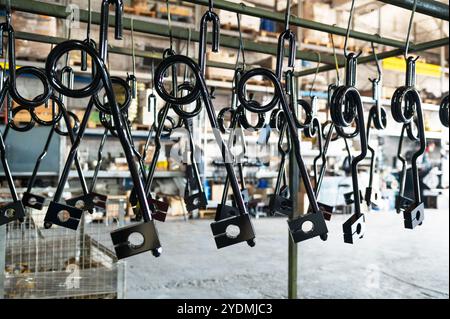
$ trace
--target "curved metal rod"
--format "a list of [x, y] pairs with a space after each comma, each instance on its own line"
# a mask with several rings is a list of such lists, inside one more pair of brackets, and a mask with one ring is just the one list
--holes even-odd
[[449, 94], [445, 95], [441, 102], [439, 111], [439, 115], [442, 125], [448, 128], [449, 126]]
[[[61, 56], [66, 53], [73, 50], [86, 51], [96, 65], [97, 77], [101, 80], [107, 96], [116, 130], [128, 163], [131, 176], [138, 195], [140, 206], [143, 212], [144, 221], [151, 221], [152, 219], [148, 202], [144, 191], [144, 187], [135, 163], [133, 153], [130, 146], [130, 142], [125, 133], [123, 120], [120, 114], [120, 110], [116, 101], [111, 81], [104, 61], [92, 47], [80, 41], [74, 40], [70, 40], [58, 44], [50, 53], [46, 65], [46, 73], [52, 83], [57, 91], [66, 91], [66, 89], [58, 85], [57, 81], [55, 81], [56, 63]], [[70, 170], [70, 163], [76, 153], [76, 150], [84, 133], [85, 124], [82, 123], [75, 142], [73, 148], [75, 152], [71, 152], [71, 155], [66, 163]], [[86, 111], [91, 110], [93, 106], [93, 100], [92, 97]], [[69, 90], [69, 94], [76, 95], [74, 90]], [[83, 122], [88, 121], [85, 115]], [[90, 87], [90, 89], [98, 89], [98, 85], [94, 88]], [[67, 174], [64, 179], [67, 180]]]
[[[344, 47], [344, 54], [345, 58], [349, 58], [349, 54], [347, 50], [347, 46], [351, 28], [352, 26], [353, 15], [354, 15], [355, 0], [352, 0], [350, 12], [348, 21], [347, 30], [345, 38]], [[355, 55], [358, 57], [362, 54], [362, 51]]]
[[199, 35], [200, 33], [199, 43], [199, 47], [198, 64], [203, 75], [205, 74], [206, 66], [206, 51], [208, 28], [208, 23], [211, 22], [213, 27], [212, 40], [212, 52], [219, 52], [220, 40], [220, 21], [219, 17], [216, 13], [212, 11], [212, 6], [210, 9], [202, 16], [200, 24], [200, 28]]
[[306, 191], [308, 198], [312, 206], [312, 211], [315, 213], [320, 213], [320, 211], [309, 177], [305, 164], [301, 155], [300, 146], [300, 141], [297, 128], [294, 117], [293, 112], [290, 108], [286, 98], [284, 94], [282, 85], [279, 80], [276, 74], [267, 69], [261, 68], [257, 68], [249, 71], [243, 75], [238, 87], [238, 94], [241, 104], [247, 109], [259, 111], [264, 108], [255, 100], [247, 101], [243, 91], [246, 82], [250, 79], [256, 76], [263, 76], [271, 82], [275, 89], [275, 95], [272, 101], [267, 106], [271, 106], [275, 105], [280, 102], [285, 115], [286, 120], [289, 130], [295, 156]]
[[404, 59], [407, 60], [408, 58], [409, 49], [410, 43], [410, 36], [412, 28], [414, 17], [416, 11], [417, 5], [417, 0], [414, 0], [413, 9], [412, 7], [410, 19], [408, 27], [407, 35], [405, 45], [404, 55]]
[[[3, 37], [6, 32], [8, 36], [8, 51], [9, 75], [6, 80], [10, 82], [9, 89], [9, 94], [13, 99], [16, 102], [20, 105], [33, 108], [46, 103], [51, 95], [52, 91], [48, 81], [44, 73], [37, 68], [28, 66], [17, 69], [15, 58], [15, 40], [14, 29], [7, 18], [7, 22], [0, 24], [0, 33], [1, 35], [0, 52], [3, 56]], [[39, 79], [43, 87], [43, 93], [30, 100], [24, 98], [18, 91], [16, 84], [19, 73], [29, 74]]]
[[[227, 159], [231, 158], [227, 144], [223, 139], [219, 132], [219, 128], [216, 117], [213, 105], [209, 97], [209, 94], [206, 83], [199, 65], [198, 65], [191, 59], [185, 56], [179, 55], [171, 56], [161, 62], [156, 71], [155, 78], [155, 86], [156, 90], [162, 99], [169, 103], [177, 105], [184, 104], [189, 104], [195, 101], [201, 95], [204, 104], [205, 104], [208, 116], [212, 129], [216, 133], [215, 136], [221, 150], [222, 157], [224, 160], [227, 173], [230, 177], [231, 186], [233, 191], [238, 208], [241, 214], [247, 214], [247, 209], [243, 200], [234, 170], [231, 164], [227, 162]], [[163, 82], [164, 71], [176, 64], [184, 64], [192, 70], [196, 80], [194, 90], [183, 97], [176, 97], [168, 93], [164, 87]]]

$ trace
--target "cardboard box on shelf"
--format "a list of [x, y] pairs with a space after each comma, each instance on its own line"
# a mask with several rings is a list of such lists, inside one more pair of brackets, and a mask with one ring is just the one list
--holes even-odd
[[[304, 18], [306, 19], [331, 25], [336, 23], [336, 14], [329, 4], [324, 3], [320, 3], [304, 2], [303, 7]], [[303, 29], [303, 37], [306, 43], [310, 43], [322, 45], [326, 45], [330, 42], [328, 34], [323, 32], [307, 29]], [[297, 12], [297, 8], [293, 8], [291, 12]]]
[[[234, 77], [234, 70], [223, 69], [219, 68], [211, 67], [206, 67], [206, 78], [211, 80], [232, 81]], [[222, 49], [217, 53], [211, 52], [207, 52], [207, 61], [234, 64], [236, 63], [236, 54], [231, 53], [224, 49]]]
[[[57, 22], [56, 18], [42, 15], [36, 15], [28, 13], [14, 11], [12, 23], [14, 27], [15, 31], [21, 31], [29, 33], [51, 36], [57, 36]], [[25, 40], [16, 40], [15, 45], [15, 56], [19, 59], [24, 59], [44, 61], [47, 57], [51, 49], [51, 45], [49, 44]]]
[[[236, 13], [225, 10], [216, 10], [219, 16], [220, 22], [223, 27], [231, 29], [238, 30], [238, 26], [237, 17]], [[250, 16], [246, 15], [241, 15], [241, 30], [244, 32], [258, 32], [260, 28], [261, 20], [260, 18]], [[251, 3], [246, 1], [234, 0], [229, 0], [230, 2], [239, 3], [244, 5], [248, 7], [255, 7], [255, 5]]]
[[[192, 7], [189, 7], [180, 5], [176, 5], [172, 3], [171, 3], [169, 8], [171, 16], [174, 20], [190, 22], [194, 16], [194, 12]], [[167, 8], [166, 3], [157, 3], [156, 6], [156, 15], [160, 18], [167, 17]]]

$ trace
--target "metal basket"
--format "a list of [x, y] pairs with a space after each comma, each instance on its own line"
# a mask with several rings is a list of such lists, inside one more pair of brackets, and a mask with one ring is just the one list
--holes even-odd
[[24, 223], [11, 223], [0, 228], [0, 237], [0, 245], [4, 240], [5, 266], [5, 275], [3, 284], [4, 298], [123, 298], [125, 279], [125, 268], [123, 262], [118, 262], [113, 250], [109, 234], [113, 227], [117, 227], [101, 214], [93, 218], [89, 215], [83, 218], [77, 231], [63, 228], [54, 225], [51, 229], [43, 229], [43, 223], [45, 212], [29, 209]]

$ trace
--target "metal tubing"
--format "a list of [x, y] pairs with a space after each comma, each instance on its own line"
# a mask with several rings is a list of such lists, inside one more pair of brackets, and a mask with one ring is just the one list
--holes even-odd
[[[45, 3], [39, 1], [31, 0], [17, 0], [12, 3], [12, 9], [24, 12], [52, 16], [57, 18], [66, 19], [70, 13], [64, 5]], [[133, 26], [134, 32], [138, 32], [166, 37], [169, 37], [169, 31], [166, 25], [133, 19]], [[257, 52], [267, 54], [276, 55], [277, 51], [277, 47], [271, 44], [259, 43], [248, 40], [243, 40], [243, 44], [247, 51]], [[187, 40], [191, 37], [193, 41], [198, 41], [200, 34], [196, 31], [191, 31], [191, 35], [189, 35], [189, 29], [172, 26], [172, 35], [174, 39]], [[221, 36], [220, 42], [222, 47], [239, 49], [239, 43], [234, 36]], [[297, 58], [308, 61], [317, 62], [317, 55], [313, 52], [297, 51]], [[89, 14], [88, 10], [79, 9], [79, 21], [85, 23], [89, 21]], [[131, 30], [131, 19], [123, 17], [122, 22], [123, 30]], [[334, 57], [331, 55], [322, 55], [322, 63], [334, 64]], [[92, 24], [100, 24], [100, 13], [96, 12], [92, 12]], [[109, 26], [115, 26], [115, 22], [112, 16], [109, 20]], [[208, 34], [207, 39], [207, 43], [212, 43], [212, 34]], [[378, 37], [373, 36], [373, 41], [377, 44]], [[402, 42], [397, 41], [396, 47], [401, 47]], [[0, 4], [4, 4], [5, 0], [0, 0]], [[284, 23], [284, 15], [282, 14], [282, 20]], [[388, 46], [389, 43], [382, 43]], [[339, 60], [344, 61], [340, 56]], [[203, 2], [208, 4], [208, 1]], [[131, 50], [128, 50], [131, 54]]]
[[[415, 45], [413, 49], [410, 46], [409, 52], [419, 52], [424, 51], [435, 48], [449, 45], [449, 37], [422, 43]], [[314, 74], [317, 72], [322, 72], [329, 71], [335, 69], [336, 65], [328, 65], [317, 68], [312, 68], [302, 71], [294, 73], [296, 76], [300, 77]], [[383, 52], [377, 54], [379, 60], [397, 56], [403, 55], [404, 51], [403, 49], [395, 49], [395, 50]], [[358, 64], [364, 64], [369, 63], [375, 61], [375, 57], [372, 55], [367, 56], [358, 58]], [[339, 68], [345, 67], [345, 61], [338, 63]]]
[[[417, 2], [416, 12], [424, 14], [436, 18], [444, 20], [449, 21], [449, 6], [444, 3], [436, 1], [430, 0], [421, 0]], [[378, 0], [384, 3], [403, 8], [411, 11], [414, 5], [414, 0]]]
[[[285, 14], [256, 7], [248, 7], [242, 4], [221, 0], [217, 0], [215, 3], [215, 8], [237, 13], [271, 20], [282, 23], [285, 23]], [[338, 35], [345, 36], [347, 32], [346, 28], [337, 27], [332, 25], [325, 24], [297, 17], [292, 15], [290, 18], [290, 25], [324, 32]], [[376, 35], [355, 31], [350, 31], [350, 37], [357, 39], [381, 44], [399, 48], [404, 48], [404, 42], [388, 38], [383, 38]], [[208, 4], [208, 0], [184, 0], [184, 2], [207, 6]]]

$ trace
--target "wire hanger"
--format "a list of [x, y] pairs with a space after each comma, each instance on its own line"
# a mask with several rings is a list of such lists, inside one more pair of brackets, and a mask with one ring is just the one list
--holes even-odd
[[[410, 44], [410, 37], [413, 23], [414, 17], [416, 11], [417, 5], [417, 0], [414, 0], [413, 9], [412, 7], [411, 14], [408, 28], [406, 40], [405, 42], [404, 57], [405, 60], [408, 60], [408, 56]], [[416, 61], [419, 57], [419, 56], [414, 60]]]
[[[336, 85], [339, 86], [340, 84], [340, 77], [339, 68], [339, 64], [337, 56], [335, 44], [334, 40], [334, 36], [331, 32], [329, 35], [331, 40], [333, 51], [333, 55], [335, 64], [336, 76]], [[336, 24], [332, 25], [335, 26], [336, 26]]]
[[[376, 65], [378, 76], [376, 79], [373, 79], [369, 78], [369, 81], [379, 84], [382, 80], [383, 75], [382, 72], [379, 59], [377, 54], [376, 51], [373, 40], [372, 42], [371, 40], [371, 45], [372, 51], [376, 64]], [[378, 34], [375, 35], [379, 36]]]
[[[347, 50], [347, 46], [353, 19], [355, 3], [355, 0], [352, 0], [352, 2], [349, 17], [348, 21], [347, 30], [345, 38], [344, 47], [344, 54], [345, 58], [348, 58], [349, 54]], [[356, 56], [357, 59], [362, 53], [361, 49]]]
[[319, 72], [321, 61], [321, 56], [320, 52], [315, 52], [316, 56], [317, 54], [318, 59], [316, 67], [316, 71], [314, 76], [313, 81], [310, 88], [309, 97], [313, 98], [313, 90], [315, 86], [315, 81], [316, 83], [317, 76]]
[[172, 53], [173, 51], [173, 38], [172, 21], [171, 16], [170, 5], [169, 0], [166, 0], [167, 16], [169, 32], [170, 50]]
[[132, 99], [136, 99], [137, 95], [137, 88], [136, 67], [136, 60], [135, 51], [134, 30], [134, 19], [132, 16], [131, 21], [131, 36], [132, 56], [132, 73], [130, 76], [127, 72], [127, 77], [130, 84], [131, 92]]

